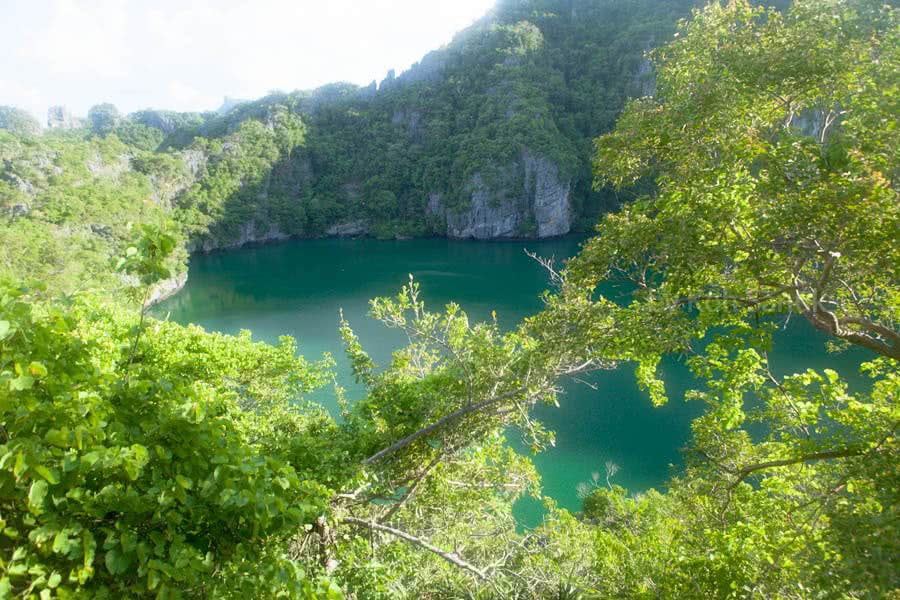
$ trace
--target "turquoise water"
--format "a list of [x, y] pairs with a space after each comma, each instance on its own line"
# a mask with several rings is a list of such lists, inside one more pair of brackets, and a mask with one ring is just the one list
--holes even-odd
[[[392, 351], [403, 344], [402, 333], [385, 329], [367, 317], [369, 298], [396, 294], [413, 273], [431, 310], [435, 311], [451, 300], [459, 303], [472, 319], [487, 320], [494, 310], [502, 327], [512, 327], [541, 308], [540, 294], [548, 285], [545, 271], [524, 253], [525, 249], [560, 259], [576, 254], [582, 238], [573, 237], [547, 241], [483, 242], [430, 239], [393, 241], [335, 239], [300, 240], [191, 258], [190, 277], [185, 289], [153, 310], [155, 315], [183, 323], [195, 322], [208, 330], [232, 333], [249, 328], [256, 339], [275, 341], [281, 335], [294, 336], [305, 358], [312, 360], [327, 352], [336, 358], [338, 379], [353, 400], [363, 392], [352, 380], [337, 331], [340, 308], [377, 364], [386, 364]], [[672, 402], [654, 409], [645, 393], [637, 390], [630, 365], [596, 374], [589, 379], [598, 389], [566, 381], [559, 408], [538, 406], [535, 414], [556, 433], [557, 445], [533, 458], [543, 478], [543, 492], [571, 511], [580, 509], [576, 488], [611, 460], [621, 468], [613, 481], [634, 491], [661, 486], [680, 462], [680, 449], [688, 442], [690, 422], [703, 407], [681, 400], [684, 391], [692, 382], [684, 366], [672, 359], [662, 364]], [[779, 338], [773, 362], [781, 373], [838, 363], [858, 363], [859, 355], [827, 356], [823, 349], [823, 338], [800, 322]], [[538, 521], [541, 511], [537, 501], [525, 500], [517, 509], [526, 525]], [[329, 388], [312, 396], [331, 410], [337, 410]]]

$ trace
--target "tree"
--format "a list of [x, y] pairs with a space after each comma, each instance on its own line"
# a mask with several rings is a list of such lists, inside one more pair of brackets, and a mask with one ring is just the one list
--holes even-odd
[[[712, 3], [682, 26], [677, 39], [657, 52], [658, 97], [630, 101], [614, 132], [598, 139], [594, 164], [597, 184], [627, 185], [643, 177], [655, 179], [655, 191], [600, 222], [597, 234], [568, 268], [558, 306], [591, 304], [618, 322], [618, 335], [597, 341], [603, 355], [639, 360], [638, 377], [659, 403], [666, 397], [654, 370], [661, 354], [682, 351], [707, 388], [688, 393], [709, 407], [694, 424], [687, 471], [673, 482], [653, 521], [628, 530], [645, 532], [625, 545], [631, 555], [651, 549], [664, 557], [641, 582], [623, 583], [619, 593], [730, 597], [807, 597], [821, 595], [880, 596], [900, 586], [893, 559], [898, 553], [900, 382], [900, 314], [898, 164], [899, 130], [891, 124], [900, 108], [900, 42], [897, 10], [877, 0], [796, 1], [787, 13], [750, 7], [746, 2]], [[769, 358], [772, 330], [793, 315], [799, 315], [839, 347], [856, 346], [870, 353], [860, 362], [871, 383], [853, 390], [843, 373], [808, 371], [780, 378]], [[615, 572], [621, 565], [623, 535], [598, 538], [598, 563]], [[597, 296], [598, 281], [625, 281], [632, 291], [617, 305]], [[625, 515], [648, 508], [606, 500]]]
[[290, 161], [293, 150], [297, 147], [303, 144], [305, 138], [306, 130], [305, 126], [301, 118], [284, 105], [276, 105], [272, 110], [270, 117], [271, 122], [275, 132], [276, 140], [280, 153]]
[[94, 133], [101, 134], [105, 134], [114, 130], [120, 123], [122, 118], [117, 108], [112, 103], [103, 103], [90, 107], [88, 114], [88, 119], [91, 123], [91, 127]]
[[[506, 447], [503, 432], [516, 426], [535, 452], [554, 440], [528, 413], [534, 403], [555, 403], [558, 378], [610, 366], [606, 361], [586, 356], [577, 334], [562, 343], [559, 330], [534, 325], [501, 334], [496, 322], [472, 324], [458, 306], [450, 304], [443, 313], [428, 312], [419, 297], [419, 286], [411, 281], [395, 299], [384, 298], [372, 300], [372, 315], [389, 327], [405, 331], [410, 345], [396, 352], [392, 363], [379, 373], [345, 321], [341, 330], [356, 378], [367, 386], [366, 397], [345, 410], [344, 442], [349, 463], [358, 465], [352, 487], [335, 496], [332, 509], [335, 521], [356, 535], [332, 551], [340, 561], [342, 553], [355, 553], [361, 541], [377, 534], [381, 554], [405, 556], [394, 565], [386, 566], [395, 590], [463, 590], [486, 583], [510, 590], [500, 568], [509, 568], [510, 548], [484, 537], [483, 532], [494, 531], [512, 544], [519, 543], [511, 504], [523, 494], [537, 492], [537, 476], [529, 460]], [[339, 571], [354, 591], [360, 583], [357, 571], [373, 558], [368, 557]]]
[[[598, 186], [607, 182], [620, 185], [655, 172], [660, 190], [652, 200], [642, 200], [606, 221], [603, 228], [617, 236], [592, 240], [579, 263], [594, 277], [623, 272], [659, 303], [737, 303], [749, 311], [778, 312], [786, 306], [829, 335], [895, 359], [900, 358], [900, 336], [895, 323], [900, 304], [894, 284], [900, 275], [900, 204], [897, 197], [897, 128], [887, 126], [900, 107], [898, 64], [900, 50], [895, 11], [878, 1], [799, 2], [786, 16], [738, 2], [711, 5], [684, 28], [684, 37], [660, 51], [659, 98], [631, 101], [614, 133], [599, 139], [595, 163]], [[663, 281], [651, 277], [664, 272]]]
[[0, 129], [6, 130], [14, 134], [25, 136], [33, 136], [41, 133], [41, 125], [31, 114], [24, 110], [8, 106], [0, 106]]

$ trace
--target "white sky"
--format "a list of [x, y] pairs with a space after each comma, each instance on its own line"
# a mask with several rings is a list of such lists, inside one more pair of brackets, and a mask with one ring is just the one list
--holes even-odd
[[0, 0], [0, 105], [14, 105], [32, 112], [43, 124], [49, 105], [63, 104], [82, 117], [93, 104], [112, 101], [124, 113], [146, 108], [198, 111], [216, 109], [226, 96], [253, 100], [272, 90], [310, 89], [330, 82], [347, 81], [362, 85], [382, 79], [391, 67], [399, 74], [428, 52], [449, 42], [454, 34], [490, 10], [494, 0]]

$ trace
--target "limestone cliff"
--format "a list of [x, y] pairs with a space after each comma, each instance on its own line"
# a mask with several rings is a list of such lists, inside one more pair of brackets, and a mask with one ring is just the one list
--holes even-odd
[[71, 112], [64, 106], [53, 106], [48, 109], [47, 126], [50, 129], [72, 129], [84, 126], [84, 121], [73, 116]]
[[[461, 208], [446, 207], [442, 201], [441, 195], [436, 193], [430, 195], [427, 209], [430, 214], [444, 217], [446, 221], [446, 235], [451, 238], [492, 239], [503, 238], [534, 237], [543, 238], [563, 235], [569, 232], [572, 226], [573, 214], [571, 203], [571, 179], [561, 176], [558, 166], [545, 157], [525, 151], [518, 162], [506, 169], [505, 176], [494, 181], [493, 185], [488, 184], [479, 173], [472, 177], [472, 191], [468, 205]], [[516, 187], [508, 184], [518, 177], [521, 184]]]
[[184, 287], [187, 281], [188, 273], [184, 271], [168, 279], [158, 282], [152, 289], [145, 305], [147, 307], [152, 306], [174, 295]]
[[250, 243], [263, 243], [286, 240], [291, 236], [280, 231], [277, 225], [269, 223], [258, 223], [256, 219], [252, 219], [239, 226], [238, 231], [235, 235], [228, 235], [210, 236], [192, 240], [188, 245], [188, 252], [202, 252], [207, 253], [217, 250], [239, 248]]

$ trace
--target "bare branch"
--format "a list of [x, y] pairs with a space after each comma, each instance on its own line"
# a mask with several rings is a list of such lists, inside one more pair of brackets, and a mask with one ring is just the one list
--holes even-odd
[[424, 540], [398, 529], [384, 525], [352, 517], [347, 517], [342, 520], [347, 523], [369, 528], [376, 531], [384, 532], [404, 540], [412, 544], [435, 554], [447, 562], [453, 565], [463, 569], [475, 575], [479, 578], [486, 581], [488, 579], [484, 572], [473, 565], [465, 561], [454, 552], [446, 552]]
[[551, 282], [555, 285], [560, 285], [563, 281], [563, 277], [554, 267], [555, 257], [546, 258], [538, 256], [536, 252], [531, 252], [526, 248], [524, 250], [525, 254], [537, 262], [549, 272]]

